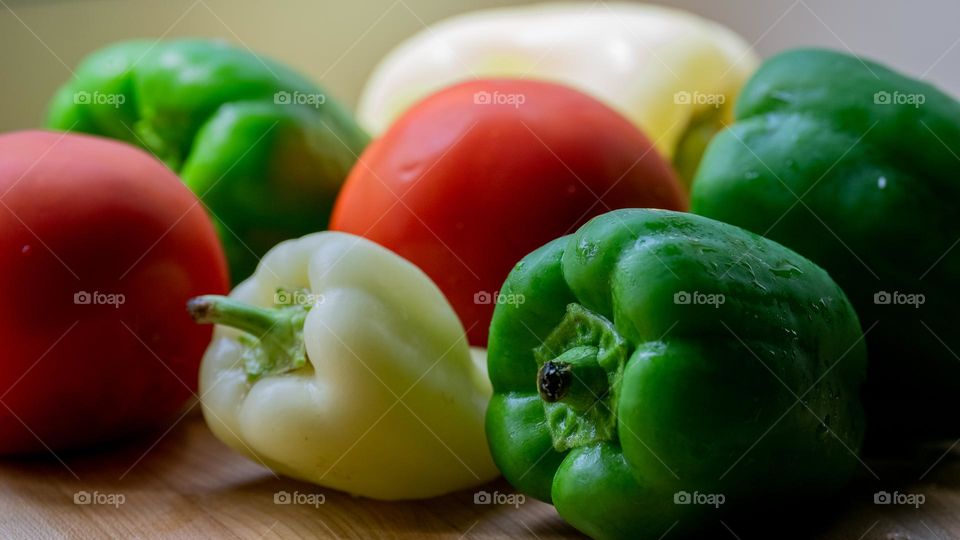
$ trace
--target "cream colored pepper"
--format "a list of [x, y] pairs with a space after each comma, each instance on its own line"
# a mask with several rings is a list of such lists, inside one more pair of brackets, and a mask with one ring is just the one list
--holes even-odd
[[690, 178], [709, 137], [731, 118], [732, 104], [739, 90], [759, 62], [743, 38], [723, 26], [687, 12], [651, 5], [620, 3], [556, 3], [485, 10], [457, 16], [422, 31], [395, 48], [372, 73], [360, 100], [358, 114], [361, 124], [375, 135], [383, 131], [404, 111], [421, 98], [452, 83], [475, 77], [512, 77], [542, 79], [568, 84], [600, 99], [632, 120], [656, 145], [663, 155], [676, 163], [682, 176]]
[[264, 257], [254, 275], [233, 290], [229, 297], [205, 296], [190, 301], [189, 311], [200, 322], [219, 322], [201, 367], [200, 390], [205, 418], [214, 434], [232, 448], [282, 474], [362, 496], [388, 500], [426, 498], [485, 483], [498, 475], [487, 448], [483, 426], [484, 414], [491, 391], [482, 355], [472, 359], [460, 322], [441, 292], [424, 273], [401, 257], [365, 239], [343, 233], [323, 232], [279, 244]]

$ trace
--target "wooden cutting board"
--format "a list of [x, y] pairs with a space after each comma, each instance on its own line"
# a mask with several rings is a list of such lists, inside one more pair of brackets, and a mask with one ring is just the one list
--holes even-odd
[[[424, 501], [396, 503], [377, 502], [278, 477], [228, 449], [211, 435], [198, 414], [190, 414], [167, 433], [101, 452], [54, 457], [1, 461], [0, 469], [0, 538], [479, 538], [524, 537], [544, 539], [581, 537], [546, 504], [530, 500], [517, 507], [505, 504], [474, 504], [475, 490]], [[949, 443], [913, 450], [909, 457], [868, 462], [868, 466], [880, 479], [879, 483], [864, 467], [863, 480], [841, 501], [822, 501], [803, 511], [796, 523], [758, 520], [748, 524], [718, 521], [709, 538], [749, 539], [796, 538], [896, 540], [960, 538], [960, 456]], [[874, 493], [881, 489], [925, 496], [921, 506], [873, 504]], [[489, 493], [514, 493], [502, 480], [480, 488]], [[923, 464], [908, 467], [902, 463]]]

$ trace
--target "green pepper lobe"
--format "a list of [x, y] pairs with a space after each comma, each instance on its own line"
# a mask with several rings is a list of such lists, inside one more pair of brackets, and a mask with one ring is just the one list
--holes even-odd
[[[162, 41], [133, 40], [114, 44], [92, 53], [78, 67], [73, 78], [61, 87], [50, 104], [46, 127], [115, 138], [148, 150], [170, 167], [202, 201], [219, 229], [234, 284], [251, 275], [260, 257], [280, 241], [298, 237], [326, 228], [338, 189], [369, 140], [348, 111], [314, 83], [280, 63], [221, 41], [196, 39]], [[110, 99], [90, 101], [89, 96], [105, 96]]]

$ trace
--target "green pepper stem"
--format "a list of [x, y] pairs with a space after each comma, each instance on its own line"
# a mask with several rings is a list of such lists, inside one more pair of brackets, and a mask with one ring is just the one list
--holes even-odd
[[217, 295], [205, 295], [190, 299], [187, 303], [187, 310], [195, 322], [203, 324], [217, 324], [231, 327], [241, 330], [259, 338], [265, 335], [281, 321], [276, 310], [262, 308], [244, 303], [225, 296]]
[[190, 299], [187, 304], [187, 310], [196, 322], [204, 324], [217, 324], [238, 329], [249, 335], [241, 335], [238, 339], [246, 348], [242, 356], [244, 368], [249, 380], [254, 381], [264, 376], [286, 373], [306, 366], [308, 362], [303, 334], [303, 328], [310, 305], [295, 304], [273, 308], [264, 308], [250, 305], [225, 296], [206, 295]]

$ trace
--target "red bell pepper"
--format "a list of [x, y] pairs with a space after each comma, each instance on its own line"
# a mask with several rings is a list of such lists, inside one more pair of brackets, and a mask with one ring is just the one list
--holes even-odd
[[351, 173], [335, 206], [330, 228], [365, 236], [383, 245], [418, 265], [437, 283], [455, 309], [468, 333], [471, 345], [484, 346], [494, 305], [498, 302], [520, 302], [524, 299], [502, 297], [497, 291], [513, 266], [525, 255], [546, 242], [573, 231], [594, 216], [622, 207], [648, 207], [683, 210], [687, 203], [673, 171], [642, 133], [621, 115], [590, 96], [559, 84], [520, 80], [479, 80], [452, 86], [433, 95], [406, 112], [391, 128], [364, 151]]

